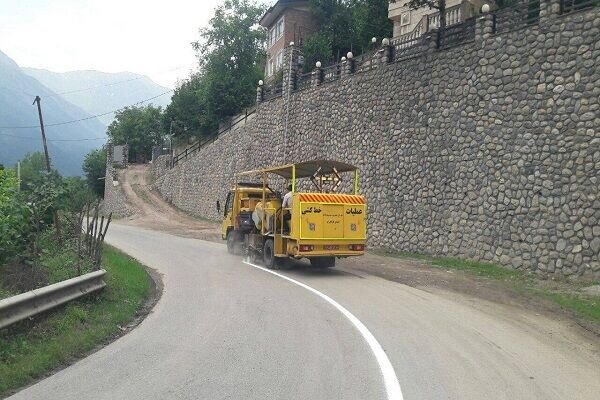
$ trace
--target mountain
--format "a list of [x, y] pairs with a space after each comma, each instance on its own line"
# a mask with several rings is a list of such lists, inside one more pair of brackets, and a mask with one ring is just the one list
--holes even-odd
[[[61, 93], [66, 100], [79, 106], [90, 114], [95, 115], [118, 109], [161, 94], [170, 89], [159, 85], [147, 77], [129, 72], [113, 73], [106, 73], [92, 70], [57, 73], [42, 69], [24, 68], [25, 72], [36, 79], [56, 93]], [[170, 102], [171, 96], [167, 94], [144, 104], [166, 107]], [[114, 114], [98, 117], [105, 125], [109, 125], [113, 120]]]
[[[23, 71], [16, 62], [0, 51], [0, 162], [11, 167], [28, 152], [43, 151], [37, 108], [32, 103], [36, 95], [40, 95], [50, 157], [53, 165], [65, 176], [79, 175], [82, 173], [81, 167], [84, 157], [90, 150], [102, 146], [106, 140], [105, 126], [96, 118], [91, 117], [90, 113], [72, 104]], [[79, 119], [87, 119], [76, 123], [52, 126], [54, 124]], [[25, 126], [30, 128], [19, 129], [18, 126]], [[101, 140], [81, 140], [99, 138]], [[64, 139], [70, 141], [54, 141]]]

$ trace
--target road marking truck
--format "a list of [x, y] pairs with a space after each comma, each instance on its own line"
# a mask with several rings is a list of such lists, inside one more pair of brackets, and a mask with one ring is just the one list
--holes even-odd
[[[229, 253], [242, 253], [254, 262], [262, 262], [267, 268], [280, 269], [288, 258], [300, 259], [308, 258], [313, 266], [323, 268], [334, 267], [336, 258], [364, 255], [367, 236], [366, 221], [367, 207], [365, 197], [358, 194], [359, 169], [347, 163], [327, 160], [315, 160], [276, 167], [243, 172], [236, 175], [235, 183], [227, 196], [223, 211], [222, 238], [226, 240]], [[291, 188], [291, 206], [284, 208], [281, 193], [272, 188], [280, 185]], [[352, 187], [352, 193], [341, 193], [340, 187]], [[348, 183], [344, 181], [349, 174], [352, 178]], [[220, 202], [217, 202], [217, 211], [221, 212]]]

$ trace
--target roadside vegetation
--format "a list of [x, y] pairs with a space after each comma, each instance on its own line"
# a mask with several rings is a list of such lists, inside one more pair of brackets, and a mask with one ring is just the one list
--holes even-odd
[[49, 372], [73, 361], [91, 351], [101, 344], [122, 333], [139, 312], [152, 290], [152, 282], [141, 264], [115, 249], [107, 246], [104, 251], [103, 266], [107, 271], [106, 279], [107, 287], [100, 292], [86, 297], [38, 317], [31, 321], [26, 321], [4, 330], [0, 331], [0, 397], [37, 379]]
[[80, 240], [81, 228], [77, 217], [85, 206], [96, 201], [96, 197], [85, 181], [78, 177], [63, 178], [54, 170], [47, 172], [43, 154], [35, 153], [26, 156], [22, 162], [21, 181], [18, 182], [15, 169], [0, 169], [0, 298], [24, 292], [92, 271], [94, 264], [90, 257], [83, 257], [76, 247]]
[[512, 289], [531, 295], [540, 297], [550, 300], [576, 316], [600, 324], [600, 295], [586, 292], [581, 289], [600, 284], [600, 282], [581, 280], [568, 282], [541, 280], [534, 275], [525, 271], [506, 268], [489, 263], [446, 257], [441, 258], [412, 253], [405, 253], [386, 250], [375, 250], [374, 253], [382, 256], [406, 259], [413, 259], [421, 261], [431, 266], [448, 270], [461, 271], [472, 276], [493, 280]]

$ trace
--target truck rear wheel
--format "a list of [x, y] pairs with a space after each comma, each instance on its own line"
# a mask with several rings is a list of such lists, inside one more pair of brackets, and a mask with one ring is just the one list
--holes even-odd
[[236, 254], [236, 252], [240, 245], [240, 235], [236, 232], [232, 230], [230, 230], [227, 234], [227, 249], [230, 254]]
[[335, 267], [335, 261], [336, 261], [335, 257], [316, 257], [310, 259], [311, 265], [316, 268], [330, 268]]
[[280, 258], [275, 257], [274, 250], [274, 244], [273, 239], [266, 239], [263, 249], [263, 261], [266, 268], [273, 269], [280, 269], [283, 262]]

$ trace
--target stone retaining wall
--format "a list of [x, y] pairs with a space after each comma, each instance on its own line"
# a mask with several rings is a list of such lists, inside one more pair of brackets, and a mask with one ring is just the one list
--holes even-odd
[[[382, 66], [372, 71], [345, 75], [343, 79], [294, 93], [284, 87], [283, 97], [260, 103], [253, 121], [222, 136], [173, 169], [157, 174], [156, 187], [173, 204], [191, 213], [218, 220], [215, 203], [224, 199], [235, 172], [293, 161], [323, 158], [351, 162], [361, 168], [361, 192], [367, 196], [369, 207], [369, 244], [402, 251], [470, 258], [555, 275], [600, 275], [600, 199], [598, 192], [600, 173], [600, 69], [600, 16], [597, 8], [566, 15], [558, 15], [557, 1], [543, 1], [539, 24], [497, 35], [485, 29], [490, 19], [477, 20], [477, 40], [444, 50], [433, 50], [412, 59]], [[289, 47], [284, 62], [295, 61]]]

